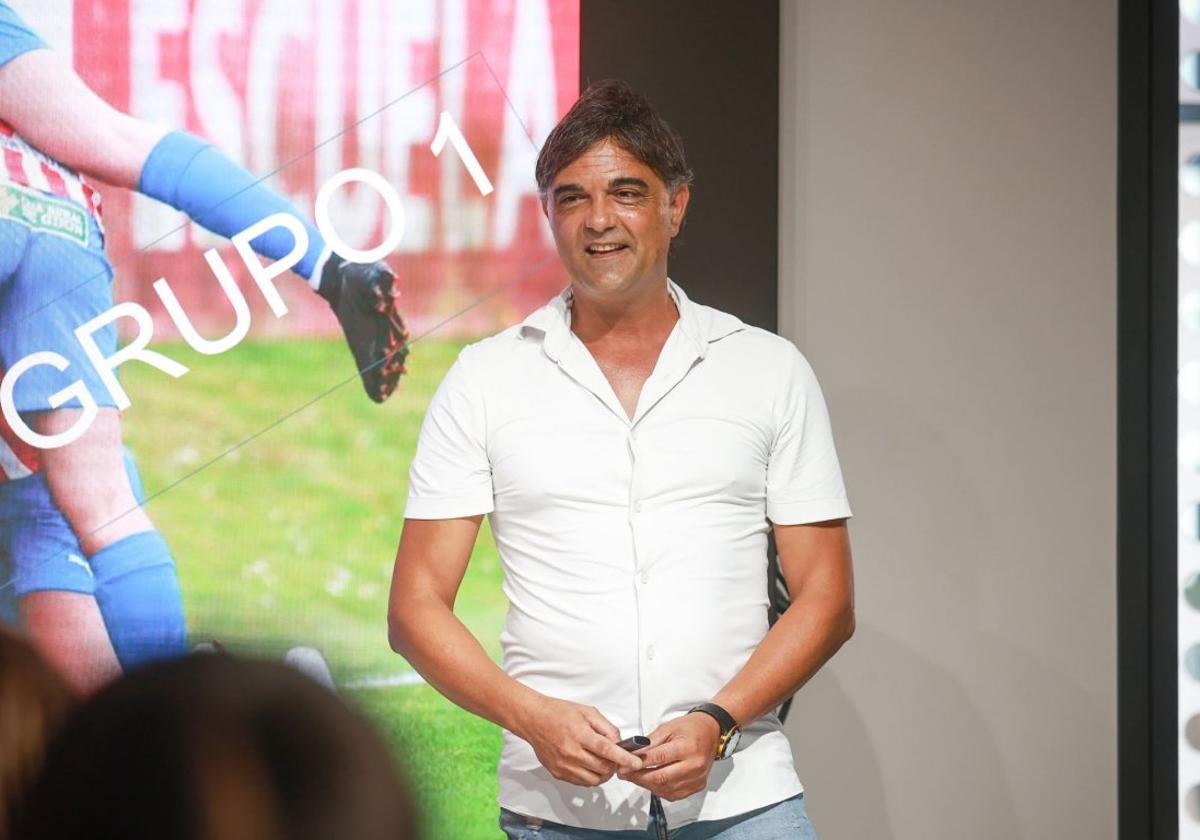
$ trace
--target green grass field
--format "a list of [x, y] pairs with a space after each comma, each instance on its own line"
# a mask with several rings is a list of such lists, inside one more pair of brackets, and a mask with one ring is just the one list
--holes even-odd
[[[314, 645], [325, 653], [346, 696], [372, 718], [393, 745], [423, 807], [432, 840], [498, 837], [495, 770], [501, 737], [498, 728], [457, 708], [425, 684], [353, 689], [356, 683], [412, 673], [406, 662], [388, 648], [385, 623], [388, 586], [407, 493], [407, 473], [425, 407], [463, 342], [422, 338], [414, 347], [400, 391], [381, 407], [370, 402], [356, 379], [320, 397], [354, 372], [349, 353], [339, 341], [247, 342], [220, 356], [204, 357], [179, 344], [155, 348], [192, 368], [178, 381], [144, 365], [127, 365], [121, 373], [134, 405], [126, 413], [126, 440], [136, 456], [150, 497], [146, 508], [171, 545], [178, 562], [192, 641], [215, 638], [233, 649], [275, 655], [297, 644]], [[501, 570], [486, 519], [455, 609], [495, 658], [506, 602], [500, 590]]]

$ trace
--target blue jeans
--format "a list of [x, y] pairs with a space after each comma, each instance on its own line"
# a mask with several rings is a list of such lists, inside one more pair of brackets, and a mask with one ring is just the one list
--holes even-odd
[[[806, 814], [803, 793], [781, 802], [726, 819], [698, 822], [667, 830], [666, 835], [670, 840], [817, 840], [817, 836]], [[655, 840], [661, 836], [658, 821], [654, 815], [657, 809], [652, 806], [650, 822], [646, 830], [599, 830], [566, 826], [546, 820], [522, 816], [502, 808], [499, 823], [508, 840]]]

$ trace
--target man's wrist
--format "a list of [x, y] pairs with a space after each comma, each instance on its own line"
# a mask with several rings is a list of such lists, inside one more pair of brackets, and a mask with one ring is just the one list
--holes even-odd
[[707, 722], [705, 725], [706, 731], [710, 734], [714, 744], [718, 741], [722, 733], [720, 725], [714, 717], [701, 711], [693, 709], [687, 714]]
[[746, 698], [726, 689], [720, 692], [709, 701], [726, 711], [737, 723], [741, 728], [746, 726], [755, 718], [750, 714], [751, 710], [747, 706]]
[[724, 759], [735, 750], [740, 738], [740, 726], [738, 722], [724, 707], [712, 702], [706, 702], [693, 707], [689, 712], [700, 714], [713, 720], [718, 734], [713, 743], [713, 753], [716, 760]]
[[529, 741], [529, 732], [532, 726], [532, 721], [537, 715], [543, 701], [547, 699], [545, 695], [518, 683], [518, 687], [508, 706], [502, 726], [524, 740]]

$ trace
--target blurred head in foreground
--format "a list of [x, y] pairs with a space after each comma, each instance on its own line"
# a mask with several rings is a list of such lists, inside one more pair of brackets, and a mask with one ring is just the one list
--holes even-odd
[[366, 721], [328, 691], [286, 665], [218, 655], [197, 655], [146, 667], [106, 687], [77, 711], [48, 751], [44, 771], [31, 798], [22, 835], [50, 840], [81, 837], [130, 839], [171, 837], [185, 840], [323, 840], [327, 838], [415, 838], [416, 822], [407, 791], [385, 745]]
[[14, 836], [10, 829], [41, 765], [46, 743], [65, 719], [74, 698], [66, 684], [25, 638], [0, 626], [0, 840]]

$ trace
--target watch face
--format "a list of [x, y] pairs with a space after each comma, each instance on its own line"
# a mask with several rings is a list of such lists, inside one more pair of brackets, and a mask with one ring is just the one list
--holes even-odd
[[724, 747], [721, 753], [721, 758], [725, 758], [732, 754], [736, 749], [739, 743], [742, 734], [740, 728], [733, 730], [725, 740]]

